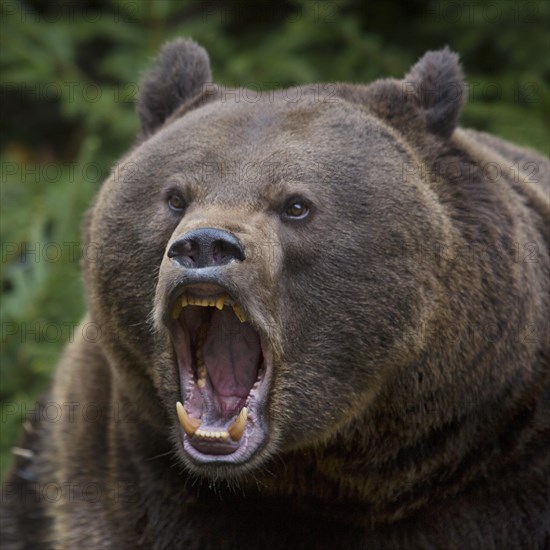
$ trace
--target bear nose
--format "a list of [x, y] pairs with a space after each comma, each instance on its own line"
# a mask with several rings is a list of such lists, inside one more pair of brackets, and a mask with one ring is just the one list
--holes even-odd
[[192, 269], [225, 265], [233, 260], [238, 260], [243, 261], [245, 258], [244, 251], [241, 243], [237, 237], [229, 232], [213, 228], [199, 228], [191, 231], [185, 234], [172, 243], [167, 253], [169, 257], [184, 267]]

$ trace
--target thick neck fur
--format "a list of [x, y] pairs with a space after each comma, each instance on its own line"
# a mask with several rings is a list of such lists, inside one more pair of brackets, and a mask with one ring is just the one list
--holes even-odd
[[[401, 408], [394, 405], [399, 384], [387, 385], [368, 417], [352, 422], [348, 430], [322, 446], [283, 454], [245, 480], [229, 484], [224, 481], [212, 482], [190, 476], [177, 461], [164, 434], [148, 430], [138, 423], [123, 424], [112, 422], [107, 430], [110, 446], [106, 483], [117, 487], [117, 500], [107, 512], [110, 527], [119, 539], [166, 549], [188, 531], [181, 526], [205, 522], [227, 533], [227, 539], [242, 542], [243, 530], [257, 536], [258, 524], [267, 533], [277, 531], [287, 522], [300, 520], [303, 530], [321, 520], [329, 532], [352, 544], [361, 531], [371, 529], [381, 544], [405, 544], [406, 537], [414, 537], [414, 525], [426, 532], [425, 505], [438, 506], [448, 521], [445, 527], [447, 533], [463, 525], [464, 512], [457, 516], [453, 506], [470, 501], [472, 525], [486, 520], [484, 502], [492, 490], [487, 478], [505, 480], [493, 497], [510, 511], [532, 506], [526, 497], [533, 489], [533, 480], [525, 477], [526, 472], [540, 470], [542, 482], [546, 466], [543, 459], [548, 441], [540, 435], [549, 429], [548, 383], [542, 376], [518, 392], [510, 385], [507, 392], [456, 418], [449, 419], [436, 399], [410, 407], [405, 402]], [[508, 406], [495, 415], [495, 403], [506, 399]], [[549, 367], [548, 358], [540, 356], [541, 366]], [[252, 509], [263, 509], [266, 514], [250, 515]], [[206, 538], [202, 542], [205, 548], [215, 545]], [[135, 517], [143, 518], [136, 526]], [[490, 527], [477, 525], [482, 530]]]

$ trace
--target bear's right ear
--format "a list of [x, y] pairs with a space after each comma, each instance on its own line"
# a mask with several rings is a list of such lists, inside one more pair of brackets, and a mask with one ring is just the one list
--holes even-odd
[[177, 108], [201, 92], [204, 85], [211, 80], [211, 74], [209, 58], [207, 52], [200, 46], [191, 40], [177, 39], [166, 44], [156, 59], [154, 66], [146, 72], [145, 76], [141, 79], [139, 94], [137, 100], [137, 111], [141, 125], [141, 138], [147, 137], [154, 133]]

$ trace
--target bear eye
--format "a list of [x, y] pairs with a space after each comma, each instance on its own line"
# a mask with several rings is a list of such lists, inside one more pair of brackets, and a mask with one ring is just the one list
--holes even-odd
[[172, 193], [168, 198], [168, 205], [171, 210], [176, 213], [180, 213], [183, 212], [186, 206], [184, 199], [178, 194]]
[[302, 219], [306, 217], [309, 213], [310, 209], [308, 204], [306, 200], [299, 197], [295, 197], [286, 202], [283, 212], [284, 217], [294, 219]]

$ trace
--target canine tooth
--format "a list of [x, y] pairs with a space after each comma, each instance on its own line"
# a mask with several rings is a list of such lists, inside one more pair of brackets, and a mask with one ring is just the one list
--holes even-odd
[[225, 296], [219, 298], [215, 301], [215, 305], [218, 310], [222, 310], [224, 306]]
[[238, 304], [234, 303], [232, 306], [235, 314], [241, 323], [245, 322], [246, 320], [246, 318], [241, 308]]
[[189, 305], [189, 300], [187, 296], [185, 295], [183, 295], [181, 299], [181, 304], [182, 308], [187, 307], [188, 303]]
[[246, 426], [247, 416], [248, 412], [246, 407], [243, 407], [235, 421], [231, 424], [227, 430], [233, 441], [239, 441], [243, 434]]
[[178, 401], [176, 404], [176, 408], [179, 422], [186, 434], [190, 437], [194, 435], [198, 430], [198, 429], [201, 424], [200, 420], [192, 417], [188, 414], [181, 402]]

